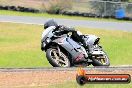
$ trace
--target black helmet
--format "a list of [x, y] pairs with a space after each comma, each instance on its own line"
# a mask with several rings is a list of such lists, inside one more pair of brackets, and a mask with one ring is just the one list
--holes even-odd
[[51, 26], [58, 26], [58, 25], [54, 20], [51, 20], [47, 21], [44, 25], [44, 29], [45, 29]]

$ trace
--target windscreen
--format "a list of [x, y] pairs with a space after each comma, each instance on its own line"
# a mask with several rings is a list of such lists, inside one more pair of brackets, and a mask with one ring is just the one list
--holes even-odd
[[55, 26], [50, 26], [52, 27], [49, 27], [45, 30], [44, 30], [42, 34], [42, 38], [46, 37], [51, 31], [53, 31], [54, 28], [55, 30]]

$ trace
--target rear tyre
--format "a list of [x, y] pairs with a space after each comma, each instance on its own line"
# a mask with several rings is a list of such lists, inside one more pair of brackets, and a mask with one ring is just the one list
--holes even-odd
[[60, 51], [61, 55], [60, 57], [57, 49], [58, 48], [49, 48], [48, 50], [47, 48], [46, 55], [47, 59], [52, 66], [55, 67], [70, 67], [71, 66], [70, 61], [68, 57], [64, 52]]

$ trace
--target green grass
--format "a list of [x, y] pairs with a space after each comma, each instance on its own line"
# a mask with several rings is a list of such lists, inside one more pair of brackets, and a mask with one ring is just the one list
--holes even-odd
[[[51, 67], [51, 66], [48, 62], [45, 56], [45, 53], [41, 51], [40, 47], [41, 35], [41, 34], [43, 30], [43, 26], [35, 25], [20, 24], [8, 23], [0, 23], [0, 67], [6, 68], [7, 67], [18, 67], [16, 68], [25, 67]], [[96, 29], [84, 28], [78, 28], [80, 27], [76, 28], [81, 30], [80, 31], [86, 34], [94, 34], [100, 37], [101, 37], [101, 44], [106, 52], [107, 52], [110, 58], [111, 65], [131, 65], [132, 63], [131, 56], [132, 58], [132, 32], [115, 31], [111, 30]]]
[[30, 16], [37, 17], [41, 17], [52, 18], [50, 17], [55, 18], [63, 18], [68, 19], [81, 20], [87, 20], [100, 21], [108, 21], [121, 22], [132, 22], [130, 21], [126, 21], [113, 19], [109, 18], [111, 19], [99, 18], [92, 18], [88, 17], [74, 16], [60, 15], [53, 14], [43, 13], [37, 13], [23, 12], [12, 11], [4, 10], [0, 10], [0, 15], [6, 15], [19, 16]]
[[0, 67], [44, 67], [48, 66], [49, 67], [48, 61], [46, 60], [45, 55], [40, 49], [40, 43], [41, 33], [43, 28], [42, 26], [34, 25], [28, 25], [18, 24], [4, 23], [0, 23], [0, 55]]
[[[70, 81], [60, 84], [51, 85], [47, 88], [131, 88], [132, 87], [132, 83], [128, 84], [86, 84], [82, 86], [80, 86], [80, 85], [75, 82], [77, 81]], [[36, 88], [37, 88], [37, 87], [36, 86]], [[38, 88], [39, 88], [39, 87], [38, 86]], [[40, 86], [40, 88], [41, 88], [41, 87]]]

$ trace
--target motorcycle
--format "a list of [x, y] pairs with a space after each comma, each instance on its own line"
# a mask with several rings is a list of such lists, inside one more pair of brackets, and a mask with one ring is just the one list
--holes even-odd
[[[82, 35], [86, 43], [89, 47], [89, 49], [85, 49], [82, 44], [82, 43], [74, 41], [71, 37], [71, 34], [67, 33], [68, 34], [64, 34], [57, 36], [53, 30], [57, 28], [55, 26], [51, 26], [44, 30], [42, 34], [41, 46], [41, 50], [46, 52], [46, 55], [47, 59], [52, 66], [55, 67], [68, 67], [84, 65], [82, 66], [88, 66], [92, 64], [94, 66], [109, 66], [110, 64], [109, 58], [108, 57], [106, 53], [99, 44], [99, 42], [100, 38], [94, 35]], [[85, 61], [78, 63], [76, 63], [77, 60], [81, 60], [79, 59], [85, 59]], [[58, 30], [57, 32], [59, 32]]]

